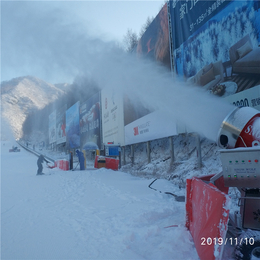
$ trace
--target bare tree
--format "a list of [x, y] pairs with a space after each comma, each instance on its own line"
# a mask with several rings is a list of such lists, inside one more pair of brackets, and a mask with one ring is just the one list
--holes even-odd
[[146, 21], [144, 25], [143, 23], [143, 26], [142, 26], [139, 34], [140, 38], [141, 38], [150, 25], [154, 19], [153, 17], [149, 17], [149, 15]]
[[138, 37], [136, 33], [131, 30], [133, 29], [128, 29], [126, 35], [124, 37], [124, 45], [127, 52], [132, 52], [136, 45], [137, 45], [138, 41]]
[[152, 17], [148, 17], [145, 23], [141, 28], [139, 35], [140, 36], [138, 39], [138, 35], [130, 29], [128, 27], [126, 34], [125, 36], [124, 34], [123, 45], [125, 46], [125, 50], [128, 52], [132, 52], [135, 47], [138, 43], [139, 40], [145, 32], [152, 22], [154, 18]]

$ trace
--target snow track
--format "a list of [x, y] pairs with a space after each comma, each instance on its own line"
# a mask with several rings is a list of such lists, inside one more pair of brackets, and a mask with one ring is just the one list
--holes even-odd
[[[85, 171], [69, 171], [65, 172], [57, 169], [44, 168], [44, 172], [51, 175], [41, 176], [36, 176], [37, 167], [36, 163], [37, 157], [23, 150], [19, 153], [8, 153], [9, 144], [2, 145], [1, 163], [2, 187], [2, 206], [1, 210], [2, 230], [1, 249], [2, 259], [157, 259], [198, 259], [195, 247], [189, 233], [185, 228], [185, 204], [181, 202], [176, 202], [174, 197], [148, 189], [151, 180], [139, 178], [125, 173], [104, 169]], [[165, 180], [157, 180], [160, 189], [176, 192], [176, 187]], [[180, 227], [164, 228], [177, 223]]]

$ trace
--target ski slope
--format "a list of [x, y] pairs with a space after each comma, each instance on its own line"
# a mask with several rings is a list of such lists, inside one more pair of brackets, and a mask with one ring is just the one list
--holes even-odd
[[[44, 163], [45, 176], [36, 176], [37, 168], [37, 157], [22, 149], [20, 153], [9, 153], [9, 149], [13, 144], [9, 142], [1, 142], [1, 185], [2, 189], [1, 222], [1, 251], [2, 259], [157, 259], [190, 259], [194, 260], [199, 259], [190, 234], [185, 227], [185, 203], [175, 201], [174, 197], [148, 188], [152, 180], [136, 177], [126, 173], [104, 169], [80, 171], [62, 171], [58, 169], [48, 169]], [[158, 190], [172, 192], [178, 195], [184, 195], [183, 190], [179, 190], [176, 186], [165, 180], [158, 180], [152, 186]], [[176, 227], [168, 227], [172, 225], [179, 225]]]

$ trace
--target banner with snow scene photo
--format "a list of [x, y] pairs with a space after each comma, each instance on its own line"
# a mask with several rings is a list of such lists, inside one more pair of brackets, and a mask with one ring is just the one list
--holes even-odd
[[213, 94], [224, 97], [237, 93], [256, 86], [260, 85], [260, 1], [255, 1], [251, 0], [245, 1], [227, 1], [223, 0], [209, 1], [190, 0], [186, 1], [170, 0], [168, 9], [171, 27], [171, 48], [173, 55], [172, 65], [176, 74], [184, 78], [189, 84], [199, 86]]
[[101, 149], [101, 138], [100, 133], [101, 129], [100, 122], [101, 124], [100, 117], [100, 92], [99, 92], [80, 105], [80, 131], [81, 149], [88, 150], [94, 150]]
[[79, 102], [77, 102], [66, 111], [66, 137], [67, 146], [70, 148], [79, 148], [80, 146], [80, 136], [79, 117]]

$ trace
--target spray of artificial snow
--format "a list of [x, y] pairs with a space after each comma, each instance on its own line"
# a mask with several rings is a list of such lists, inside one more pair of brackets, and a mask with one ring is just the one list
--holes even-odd
[[[135, 54], [127, 54], [115, 43], [96, 39], [88, 33], [88, 29], [75, 21], [76, 17], [71, 17], [74, 26], [69, 25], [62, 10], [58, 12], [48, 9], [44, 3], [32, 4], [20, 3], [20, 8], [12, 8], [12, 2], [8, 5], [11, 13], [15, 12], [14, 17], [19, 17], [19, 24], [15, 19], [10, 22], [8, 37], [20, 38], [18, 41], [7, 39], [14, 44], [13, 49], [5, 47], [15, 56], [15, 52], [22, 53], [24, 66], [18, 66], [25, 69], [33, 64], [32, 72], [37, 72], [36, 76], [41, 78], [59, 76], [59, 78], [74, 78], [80, 75], [97, 83], [99, 89], [110, 88], [127, 95], [134, 104], [141, 104], [140, 109], [146, 108], [152, 111], [159, 109], [167, 115], [168, 119], [180, 122], [186, 126], [189, 131], [197, 132], [215, 142], [217, 133], [223, 120], [233, 107], [222, 99], [209, 94], [198, 87], [188, 85], [184, 81], [172, 76], [169, 70], [153, 61], [138, 59]], [[42, 12], [36, 12], [40, 7]], [[8, 61], [5, 66], [8, 67]], [[29, 74], [33, 73], [23, 72]]]

